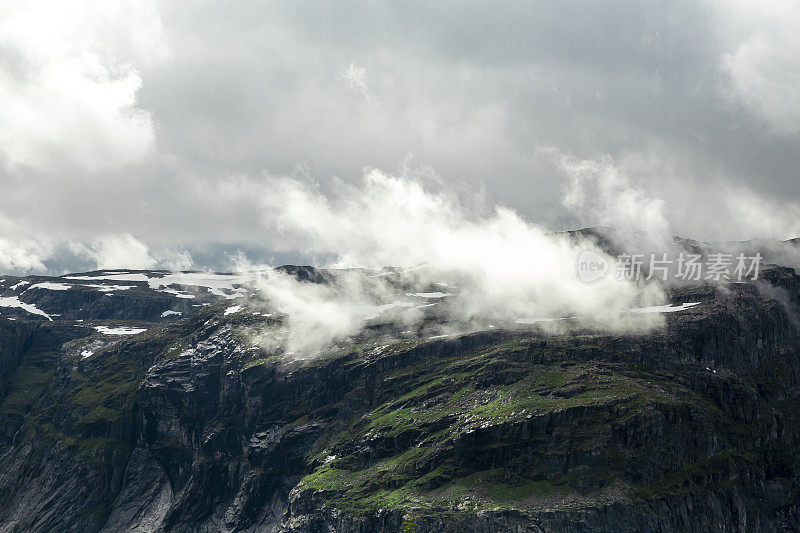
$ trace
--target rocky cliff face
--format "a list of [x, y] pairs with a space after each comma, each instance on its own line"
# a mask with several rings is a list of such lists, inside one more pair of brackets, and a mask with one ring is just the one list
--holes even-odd
[[[672, 293], [674, 302], [702, 302], [686, 310], [668, 314], [665, 328], [642, 335], [576, 334], [552, 336], [531, 326], [509, 326], [448, 337], [401, 336], [378, 325], [310, 360], [289, 360], [254, 343], [255, 335], [282, 331], [282, 317], [233, 299], [240, 285], [158, 284], [159, 273], [142, 274], [151, 281], [130, 281], [134, 274], [101, 274], [110, 279], [80, 283], [135, 285], [109, 297], [97, 287], [10, 290], [23, 279], [6, 280], [0, 296], [15, 296], [45, 314], [0, 307], [0, 531], [353, 531], [794, 531], [800, 529], [798, 441], [800, 437], [800, 325], [800, 279], [792, 269], [770, 268], [757, 283], [685, 287]], [[310, 268], [288, 271], [310, 282], [325, 282], [325, 275]], [[96, 328], [118, 330], [123, 327], [146, 330], [136, 335], [109, 335]], [[27, 279], [35, 283], [78, 283], [61, 279]]]

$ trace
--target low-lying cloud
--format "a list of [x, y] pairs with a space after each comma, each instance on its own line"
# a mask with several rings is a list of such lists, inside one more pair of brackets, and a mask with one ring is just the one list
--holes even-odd
[[[336, 269], [369, 268], [373, 274], [335, 272], [331, 286], [308, 284], [271, 272], [261, 286], [262, 292], [290, 315], [297, 338], [313, 338], [314, 347], [359, 330], [373, 310], [382, 305], [413, 309], [414, 294], [403, 293], [405, 284], [458, 295], [430, 300], [451, 323], [466, 325], [497, 323], [512, 324], [519, 319], [557, 319], [546, 323], [555, 328], [571, 327], [563, 318], [578, 317], [580, 326], [608, 330], [632, 330], [659, 324], [659, 316], [631, 316], [629, 309], [664, 302], [662, 289], [656, 283], [636, 283], [609, 276], [591, 283], [583, 283], [577, 275], [577, 258], [584, 249], [610, 259], [592, 240], [563, 234], [553, 234], [529, 222], [507, 207], [493, 206], [478, 210], [466, 209], [453, 193], [429, 190], [417, 181], [370, 169], [358, 185], [340, 184], [328, 195], [308, 183], [288, 177], [275, 177], [258, 182], [266, 230], [312, 253], [334, 257], [325, 266]], [[386, 266], [400, 267], [400, 272], [378, 270]]]

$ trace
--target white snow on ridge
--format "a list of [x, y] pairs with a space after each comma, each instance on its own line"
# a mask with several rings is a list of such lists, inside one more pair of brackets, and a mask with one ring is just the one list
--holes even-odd
[[110, 292], [127, 290], [135, 287], [131, 285], [114, 285], [92, 284], [83, 284], [83, 286], [96, 289], [96, 290], [107, 293]]
[[105, 326], [94, 326], [94, 329], [103, 334], [108, 335], [135, 335], [146, 331], [146, 328], [139, 328], [120, 326], [121, 327], [112, 328]]
[[252, 275], [238, 274], [190, 273], [172, 273], [160, 278], [151, 278], [148, 283], [154, 288], [174, 284], [200, 286], [210, 288], [233, 289], [233, 285], [239, 285], [251, 282], [256, 278]]
[[16, 290], [21, 286], [22, 286], [30, 284], [30, 282], [28, 281], [20, 281], [20, 282], [10, 287], [10, 290]]
[[97, 280], [125, 281], [134, 282], [148, 282], [150, 278], [143, 274], [137, 273], [135, 274], [114, 274], [106, 275], [88, 276], [84, 275], [82, 276], [65, 276], [64, 279], [73, 280], [82, 280], [86, 281]]
[[228, 289], [234, 292], [230, 294], [224, 293], [222, 289], [213, 287], [207, 287], [209, 292], [214, 295], [223, 297], [227, 299], [233, 299], [246, 296], [247, 290], [243, 288], [234, 288]]
[[[700, 304], [702, 302], [690, 302], [676, 305], [669, 304], [665, 305], [647, 307], [630, 309], [630, 312], [635, 313], [653, 313], [676, 312], [688, 309]], [[551, 322], [561, 320], [566, 320], [563, 318], [520, 318], [515, 320], [515, 323], [520, 324], [530, 324], [546, 322]]]
[[545, 322], [551, 322], [563, 319], [549, 318], [520, 318], [515, 320], [515, 323], [520, 324], [531, 324]]
[[182, 315], [182, 312], [172, 310], [168, 310], [161, 313], [161, 317], [163, 318], [168, 316], [173, 315], [179, 316]]
[[34, 284], [27, 288], [24, 292], [26, 292], [32, 289], [43, 289], [57, 291], [65, 291], [71, 289], [72, 285], [61, 283], [45, 282]]
[[243, 307], [239, 305], [235, 305], [227, 308], [224, 312], [224, 316], [227, 316], [234, 313], [239, 312], [242, 308]]
[[[233, 287], [236, 285], [241, 285], [253, 282], [256, 277], [246, 274], [236, 274], [192, 273], [175, 272], [160, 276], [150, 276], [140, 273], [107, 274], [88, 276], [69, 276], [64, 279], [125, 281], [134, 282], [147, 282], [150, 288], [173, 294], [182, 298], [194, 298], [194, 296], [167, 287], [173, 285], [194, 286], [207, 288], [212, 294], [229, 299], [241, 297], [246, 294], [246, 289]], [[233, 291], [233, 294], [227, 294], [224, 290]]]
[[453, 296], [453, 293], [445, 293], [436, 291], [438, 292], [416, 293], [407, 293], [406, 296], [416, 297], [423, 298], [443, 298], [449, 296]]
[[631, 309], [630, 312], [635, 313], [655, 313], [674, 312], [686, 310], [700, 304], [702, 302], [688, 302], [683, 304], [673, 305], [671, 304]]
[[5, 307], [20, 308], [32, 314], [43, 316], [52, 322], [52, 318], [49, 315], [32, 304], [28, 304], [20, 301], [18, 297], [0, 297], [0, 307]]
[[156, 291], [174, 295], [178, 298], [187, 299], [194, 299], [195, 295], [190, 294], [186, 292], [170, 288], [166, 288], [162, 289], [159, 289]]

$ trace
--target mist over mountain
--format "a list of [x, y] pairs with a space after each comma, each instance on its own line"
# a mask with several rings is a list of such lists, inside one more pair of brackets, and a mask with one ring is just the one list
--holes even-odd
[[[433, 530], [591, 531], [610, 527], [641, 531], [726, 529], [788, 531], [800, 524], [796, 495], [798, 462], [793, 445], [800, 428], [794, 413], [800, 376], [800, 280], [794, 270], [767, 261], [797, 253], [796, 243], [732, 243], [730, 249], [677, 238], [672, 245], [707, 260], [724, 251], [766, 255], [755, 278], [663, 282], [609, 279], [611, 301], [572, 270], [575, 286], [555, 286], [555, 294], [528, 289], [526, 277], [517, 280], [516, 295], [488, 279], [430, 265], [368, 269], [257, 266], [240, 260], [237, 273], [107, 270], [61, 275], [0, 278], [0, 488], [3, 530], [158, 531], [333, 531]], [[649, 245], [648, 236], [623, 234], [609, 227], [542, 236], [552, 243], [588, 247], [609, 257]], [[577, 299], [558, 293], [586, 287]], [[598, 310], [580, 299], [601, 298]]]
[[0, 531], [333, 533], [442, 532], [800, 532], [800, 192], [796, 180], [800, 164], [800, 6], [788, 1], [696, 0], [638, 4], [618, 1], [456, 2], [113, 0], [0, 2]]

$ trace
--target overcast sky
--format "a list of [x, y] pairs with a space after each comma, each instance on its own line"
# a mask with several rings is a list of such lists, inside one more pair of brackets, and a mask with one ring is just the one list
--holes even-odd
[[281, 175], [313, 186], [323, 196], [360, 181], [369, 169], [420, 183], [438, 194], [452, 194], [477, 211], [498, 203], [551, 230], [602, 224], [632, 226], [659, 216], [673, 233], [703, 239], [790, 238], [800, 235], [800, 31], [800, 5], [794, 2], [697, 1], [379, 2], [135, 1], [125, 2], [0, 2], [0, 272], [49, 271], [95, 267], [222, 267], [235, 250], [274, 262], [302, 258], [303, 246], [284, 237], [265, 209], [277, 202], [270, 185]]

